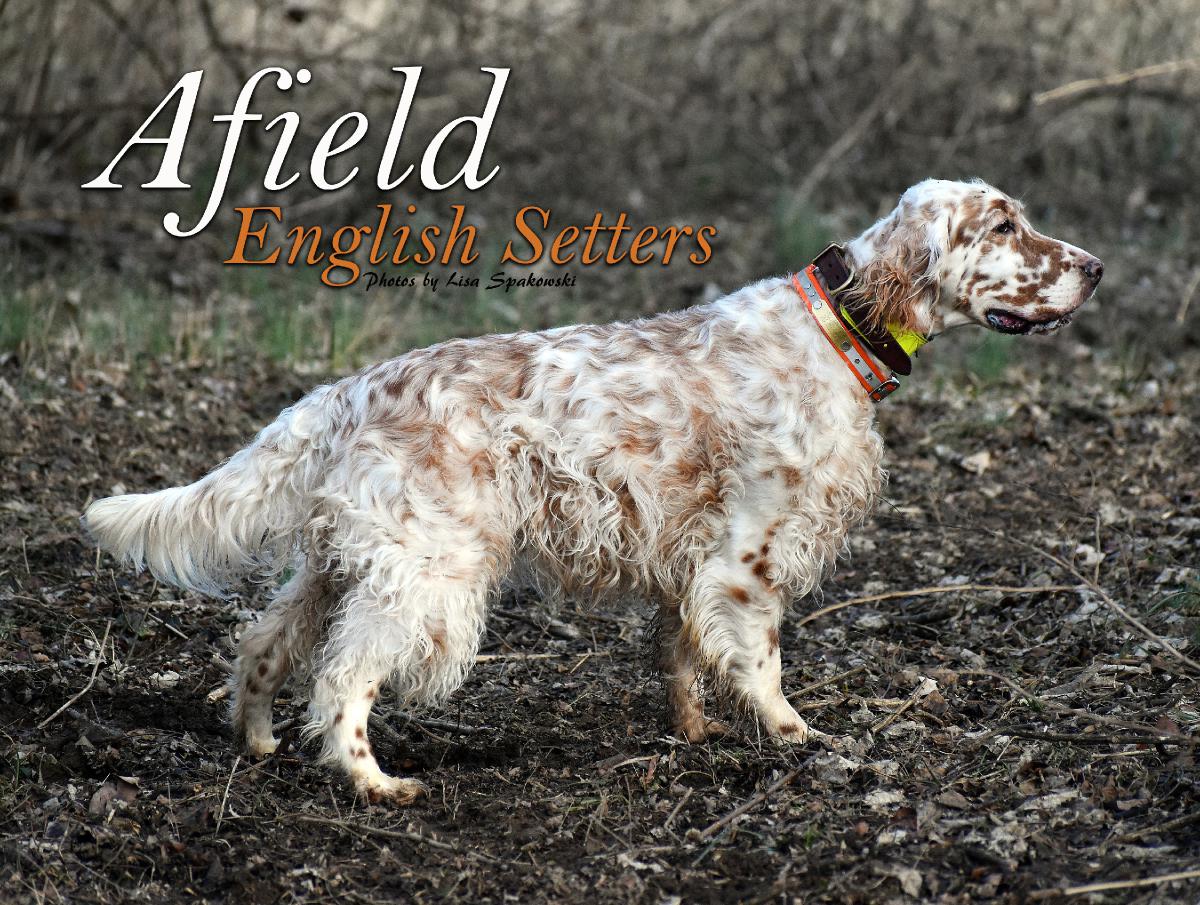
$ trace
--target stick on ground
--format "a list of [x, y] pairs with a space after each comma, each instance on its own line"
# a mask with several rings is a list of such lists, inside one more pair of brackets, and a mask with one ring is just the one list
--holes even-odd
[[800, 769], [794, 769], [786, 774], [766, 789], [752, 796], [736, 808], [710, 825], [700, 833], [700, 839], [708, 839], [721, 829], [743, 814], [755, 807], [770, 796], [792, 782], [800, 773]]
[[1083, 590], [1080, 585], [1013, 586], [968, 583], [964, 584], [925, 587], [852, 598], [817, 610], [806, 615], [798, 621], [798, 625], [803, 625], [829, 614], [851, 606], [888, 600], [972, 591], [989, 591], [1013, 594], [1029, 594]]
[[1071, 896], [1115, 890], [1154, 886], [1170, 882], [1200, 878], [1200, 869], [1180, 872], [1135, 880], [1105, 882], [1072, 887], [1043, 889], [1034, 891], [1029, 894], [1028, 901], [1036, 901], [1063, 896]]
[[103, 662], [104, 649], [110, 634], [112, 622], [110, 618], [107, 624], [97, 652], [97, 659], [89, 679], [84, 688], [66, 702], [53, 713], [37, 725], [38, 730], [43, 729], [62, 713], [71, 707], [89, 692], [94, 685], [100, 667]]

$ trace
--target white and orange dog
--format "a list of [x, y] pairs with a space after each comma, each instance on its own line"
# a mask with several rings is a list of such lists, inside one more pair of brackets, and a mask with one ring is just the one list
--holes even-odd
[[415, 351], [314, 391], [286, 411], [226, 463], [190, 486], [99, 500], [88, 508], [84, 524], [102, 548], [181, 587], [217, 594], [241, 577], [295, 569], [262, 618], [242, 636], [233, 681], [233, 721], [256, 756], [273, 752], [272, 703], [293, 670], [313, 670], [309, 730], [323, 737], [325, 759], [338, 762], [365, 796], [406, 804], [424, 791], [420, 782], [383, 773], [367, 740], [368, 715], [381, 684], [390, 679], [404, 704], [433, 704], [458, 689], [475, 661], [491, 595], [520, 563], [570, 594], [629, 590], [657, 603], [671, 726], [692, 742], [723, 730], [704, 714], [699, 678], [707, 677], [755, 715], [766, 734], [802, 742], [810, 730], [781, 692], [780, 621], [789, 601], [814, 589], [842, 551], [848, 529], [864, 518], [881, 485], [882, 440], [873, 428], [874, 377], [883, 362], [904, 374], [910, 341], [970, 321], [1007, 333], [1042, 333], [1064, 324], [1097, 286], [1103, 266], [1087, 252], [1034, 231], [1017, 202], [985, 184], [929, 180], [906, 191], [895, 210], [835, 255], [796, 277], [767, 279], [706, 305], [633, 322], [458, 340]]

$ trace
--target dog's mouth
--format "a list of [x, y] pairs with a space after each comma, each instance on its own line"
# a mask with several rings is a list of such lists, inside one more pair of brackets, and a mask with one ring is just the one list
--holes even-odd
[[990, 327], [1000, 333], [1015, 335], [1042, 334], [1051, 332], [1067, 325], [1071, 320], [1073, 312], [1068, 312], [1053, 318], [1038, 320], [1028, 319], [1012, 312], [999, 309], [989, 309], [984, 316]]

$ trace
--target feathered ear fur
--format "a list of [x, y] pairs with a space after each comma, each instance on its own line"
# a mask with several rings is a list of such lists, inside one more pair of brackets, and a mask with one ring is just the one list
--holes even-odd
[[868, 319], [878, 326], [893, 325], [905, 330], [928, 330], [931, 315], [939, 290], [938, 263], [949, 242], [949, 210], [930, 211], [925, 204], [921, 208], [903, 199], [896, 210], [870, 230], [865, 237], [870, 256], [860, 267], [852, 292], [870, 313]]

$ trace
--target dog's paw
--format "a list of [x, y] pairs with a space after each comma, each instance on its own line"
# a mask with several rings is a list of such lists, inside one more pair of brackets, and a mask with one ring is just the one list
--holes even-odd
[[730, 731], [729, 726], [718, 720], [701, 717], [690, 721], [676, 727], [676, 734], [689, 743], [695, 744], [727, 735]]
[[383, 776], [370, 782], [360, 780], [356, 785], [356, 790], [372, 804], [389, 804], [395, 806], [409, 806], [430, 793], [428, 787], [418, 780], [387, 776]]
[[821, 734], [813, 730], [800, 718], [795, 721], [784, 722], [774, 727], [770, 734], [774, 739], [783, 744], [804, 744], [811, 738]]
[[267, 737], [247, 738], [245, 744], [246, 750], [249, 755], [256, 758], [265, 758], [275, 753], [280, 743], [278, 739], [273, 736], [265, 736]]

